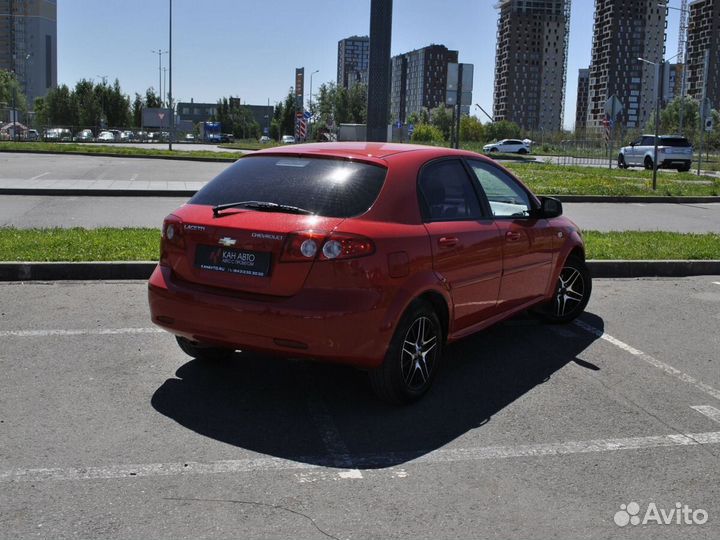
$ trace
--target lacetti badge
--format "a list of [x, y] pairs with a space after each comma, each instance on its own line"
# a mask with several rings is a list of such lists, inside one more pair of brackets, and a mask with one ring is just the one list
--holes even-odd
[[236, 244], [236, 240], [232, 238], [228, 237], [224, 237], [219, 239], [219, 244], [228, 247], [232, 246]]

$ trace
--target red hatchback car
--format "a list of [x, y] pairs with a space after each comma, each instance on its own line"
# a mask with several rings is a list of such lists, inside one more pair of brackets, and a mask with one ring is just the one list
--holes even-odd
[[323, 143], [268, 149], [245, 156], [215, 178], [163, 222], [160, 262], [149, 280], [149, 301], [152, 321], [176, 335], [181, 350], [198, 359], [222, 359], [241, 349], [348, 364], [368, 370], [373, 388], [382, 398], [395, 402], [410, 402], [427, 392], [442, 360], [443, 346], [531, 307], [552, 322], [570, 322], [584, 310], [591, 292], [591, 279], [585, 263], [583, 239], [577, 226], [562, 216], [561, 202], [532, 194], [520, 181], [494, 161], [472, 152], [413, 145], [374, 143]]

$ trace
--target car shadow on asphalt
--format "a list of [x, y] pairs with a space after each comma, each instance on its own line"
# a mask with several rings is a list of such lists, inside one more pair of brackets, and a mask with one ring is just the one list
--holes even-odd
[[[544, 324], [525, 314], [446, 347], [443, 367], [430, 392], [420, 401], [408, 406], [394, 406], [383, 403], [371, 392], [366, 373], [348, 367], [276, 358], [249, 353], [238, 353], [229, 361], [216, 363], [192, 359], [180, 367], [173, 378], [166, 380], [152, 396], [151, 404], [159, 412], [198, 434], [257, 453], [316, 465], [372, 469], [395, 466], [441, 448], [472, 429], [482, 429], [499, 411], [549, 379], [570, 361], [594, 371], [598, 367], [577, 357], [599, 337], [572, 325], [555, 326]], [[599, 330], [604, 328], [602, 318], [587, 312], [581, 319]]]

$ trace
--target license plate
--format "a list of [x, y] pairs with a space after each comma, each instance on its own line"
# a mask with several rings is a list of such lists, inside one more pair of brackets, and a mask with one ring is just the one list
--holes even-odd
[[261, 277], [269, 276], [271, 253], [228, 248], [216, 246], [198, 245], [196, 250], [195, 261], [195, 267], [206, 270]]

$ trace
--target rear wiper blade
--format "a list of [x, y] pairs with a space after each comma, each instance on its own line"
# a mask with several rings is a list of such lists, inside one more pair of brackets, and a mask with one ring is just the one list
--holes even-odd
[[295, 206], [263, 201], [256, 201], [251, 200], [247, 201], [241, 201], [217, 205], [213, 207], [213, 214], [216, 218], [222, 210], [240, 207], [245, 208], [249, 208], [254, 210], [270, 212], [282, 212], [298, 214], [310, 215], [314, 214], [314, 212]]

